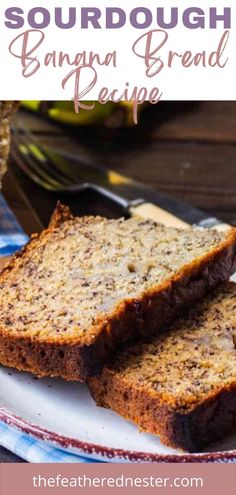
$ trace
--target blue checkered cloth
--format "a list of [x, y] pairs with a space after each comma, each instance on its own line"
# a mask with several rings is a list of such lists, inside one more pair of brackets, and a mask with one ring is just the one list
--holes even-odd
[[[41, 441], [36, 440], [28, 435], [10, 427], [4, 423], [0, 421], [0, 445], [4, 447], [29, 462], [36, 463], [83, 463], [94, 462], [87, 458], [74, 455], [53, 447]], [[28, 238], [7, 204], [2, 194], [0, 192], [0, 256], [9, 256], [22, 247], [27, 242]]]
[[6, 448], [26, 461], [33, 463], [86, 463], [97, 462], [85, 457], [74, 455], [53, 447], [41, 441], [36, 440], [28, 435], [15, 430], [2, 422], [0, 422], [0, 445]]
[[19, 249], [27, 242], [28, 238], [19, 224], [17, 220], [7, 204], [1, 193], [0, 194], [0, 256], [9, 256]]

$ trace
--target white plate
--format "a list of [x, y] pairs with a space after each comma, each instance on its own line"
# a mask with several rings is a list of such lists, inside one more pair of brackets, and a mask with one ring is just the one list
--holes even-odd
[[70, 383], [57, 379], [36, 379], [28, 373], [22, 373], [2, 367], [0, 367], [0, 419], [15, 427], [47, 442], [73, 453], [80, 455], [85, 455], [93, 459], [100, 460], [124, 462], [152, 461], [159, 462], [184, 462], [225, 461], [236, 462], [236, 437], [232, 437], [213, 448], [213, 452], [206, 454], [184, 454], [161, 444], [158, 437], [139, 432], [136, 426], [120, 417], [111, 411], [96, 407], [85, 385], [76, 383]]

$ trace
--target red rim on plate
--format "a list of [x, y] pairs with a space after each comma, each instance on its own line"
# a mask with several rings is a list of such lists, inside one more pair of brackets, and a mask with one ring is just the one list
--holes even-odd
[[60, 449], [74, 448], [81, 451], [81, 455], [98, 456], [102, 457], [104, 461], [108, 461], [121, 459], [127, 462], [155, 462], [159, 463], [164, 462], [169, 463], [204, 462], [209, 463], [236, 462], [236, 450], [231, 451], [217, 452], [198, 454], [181, 454], [177, 455], [173, 454], [159, 454], [144, 452], [137, 452], [98, 445], [96, 444], [84, 442], [79, 440], [60, 435], [54, 432], [51, 432], [37, 425], [33, 424], [22, 418], [0, 407], [0, 420], [12, 427], [16, 428], [24, 433], [28, 434], [42, 441], [46, 441], [52, 443], [56, 443]]

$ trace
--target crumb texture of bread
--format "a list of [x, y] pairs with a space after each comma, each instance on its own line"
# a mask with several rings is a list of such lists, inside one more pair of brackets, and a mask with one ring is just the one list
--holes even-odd
[[210, 289], [230, 276], [235, 267], [236, 249], [236, 230], [232, 229], [227, 233], [194, 229], [179, 230], [165, 227], [150, 220], [130, 219], [109, 220], [99, 217], [74, 218], [66, 207], [58, 205], [48, 229], [33, 237], [31, 241], [0, 274], [0, 363], [27, 370], [40, 375], [61, 376], [67, 379], [84, 379], [89, 375], [97, 374], [104, 363], [118, 347], [131, 340], [137, 340], [140, 336], [161, 330], [175, 317], [179, 310], [201, 297]]
[[129, 347], [104, 369], [101, 376], [90, 379], [90, 390], [99, 405], [110, 408], [136, 423], [144, 431], [160, 435], [163, 442], [171, 446], [197, 452], [210, 443], [221, 438], [236, 428], [236, 284], [228, 283], [189, 311], [188, 316], [179, 320], [177, 324], [163, 335], [152, 337], [151, 341]]

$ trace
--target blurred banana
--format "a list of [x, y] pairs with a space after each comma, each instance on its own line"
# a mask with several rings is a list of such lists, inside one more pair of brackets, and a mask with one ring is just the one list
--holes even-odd
[[[21, 103], [22, 107], [48, 117], [60, 123], [71, 125], [90, 126], [98, 124], [98, 123], [106, 125], [106, 124], [110, 127], [118, 127], [122, 125], [133, 125], [132, 112], [132, 103], [126, 102], [115, 103], [109, 102], [103, 105], [95, 101], [95, 106], [93, 110], [88, 110], [80, 109], [79, 115], [74, 112], [74, 105], [72, 101], [57, 101], [53, 102], [49, 101], [32, 101], [28, 100]], [[91, 105], [91, 102], [87, 101], [83, 102]]]

